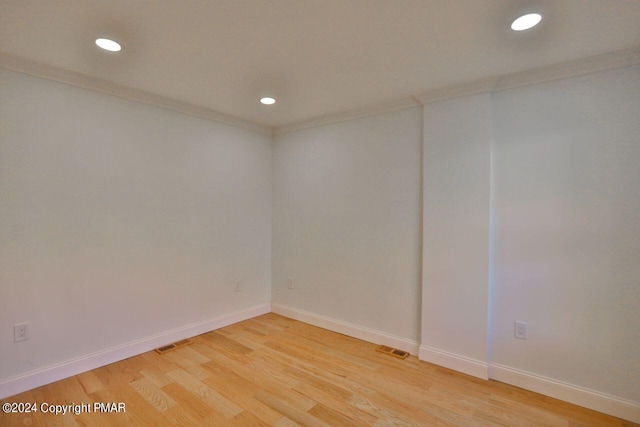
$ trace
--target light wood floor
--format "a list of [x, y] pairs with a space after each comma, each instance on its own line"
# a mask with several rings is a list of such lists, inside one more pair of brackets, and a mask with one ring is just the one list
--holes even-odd
[[150, 352], [30, 391], [2, 401], [59, 404], [102, 402], [125, 402], [127, 412], [105, 414], [91, 413], [59, 415], [43, 414], [0, 414], [0, 426], [44, 425], [79, 426], [168, 426], [172, 425], [257, 426], [388, 426], [392, 425], [463, 426], [634, 426], [638, 425], [494, 381], [483, 381], [420, 361], [413, 357], [402, 360], [378, 353], [374, 345], [273, 314], [268, 314], [194, 338], [191, 345], [160, 355]]

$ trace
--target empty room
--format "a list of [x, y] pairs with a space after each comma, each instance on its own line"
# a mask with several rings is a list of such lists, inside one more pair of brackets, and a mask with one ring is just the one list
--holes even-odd
[[26, 426], [640, 426], [640, 0], [0, 0], [0, 426]]

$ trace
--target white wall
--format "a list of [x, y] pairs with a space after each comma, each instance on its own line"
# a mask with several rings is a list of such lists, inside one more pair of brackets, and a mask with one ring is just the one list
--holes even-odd
[[[636, 66], [495, 93], [493, 97], [495, 135], [494, 156], [495, 227], [492, 236], [494, 243], [493, 335], [492, 362], [601, 392], [640, 403], [640, 104], [640, 67]], [[529, 337], [527, 341], [513, 339], [514, 320], [529, 322]]]
[[[414, 341], [419, 339], [420, 295], [421, 108], [412, 108], [395, 112], [297, 131], [277, 137], [274, 146], [274, 201], [272, 290], [274, 303]], [[294, 290], [287, 289], [287, 281], [291, 276], [295, 281]]]
[[[0, 70], [0, 380], [227, 313], [270, 302], [271, 259], [272, 141], [268, 136], [12, 72]], [[30, 321], [31, 337], [27, 342], [13, 343], [13, 324]], [[233, 286], [240, 279], [243, 291], [234, 293]]]
[[[487, 366], [489, 257], [491, 106], [489, 93], [426, 104], [424, 108], [424, 181], [423, 204], [423, 266], [421, 359], [466, 372], [484, 378], [488, 376]], [[468, 359], [464, 364], [457, 363], [460, 357]]]

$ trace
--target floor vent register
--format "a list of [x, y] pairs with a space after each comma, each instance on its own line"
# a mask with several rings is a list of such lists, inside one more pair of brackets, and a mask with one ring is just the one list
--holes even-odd
[[191, 344], [191, 340], [185, 339], [162, 347], [156, 348], [155, 351], [159, 354], [163, 354], [172, 350], [183, 347], [187, 345]]
[[408, 357], [409, 353], [405, 351], [393, 348], [386, 346], [382, 345], [378, 347], [377, 346], [376, 351], [395, 357], [402, 359], [404, 359]]

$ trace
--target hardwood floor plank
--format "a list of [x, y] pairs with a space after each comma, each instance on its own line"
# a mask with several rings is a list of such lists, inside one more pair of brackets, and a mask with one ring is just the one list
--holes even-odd
[[375, 396], [372, 398], [354, 395], [346, 402], [350, 405], [377, 418], [375, 425], [404, 425], [411, 426], [424, 424], [425, 425], [445, 425], [437, 418], [431, 415], [422, 414], [419, 408], [413, 408], [408, 411], [412, 414], [403, 414], [397, 411], [398, 407], [392, 408], [388, 406], [379, 405]]
[[[321, 406], [328, 407], [348, 418], [357, 420], [365, 425], [373, 425], [377, 420], [378, 418], [351, 405], [345, 405], [345, 400], [336, 398], [335, 396], [328, 395], [317, 389], [307, 384], [302, 383], [297, 386], [295, 390], [304, 395], [318, 402]], [[350, 395], [348, 399], [352, 399]]]
[[255, 398], [261, 402], [287, 417], [287, 418], [304, 426], [315, 427], [330, 427], [330, 424], [328, 424], [305, 411], [287, 402], [283, 401], [280, 397], [266, 391], [262, 391], [256, 394]]
[[200, 353], [192, 348], [192, 346], [188, 346], [186, 347], [180, 348], [176, 350], [176, 353], [184, 358], [193, 362], [197, 364], [202, 364], [206, 363], [210, 361], [210, 359]]
[[300, 424], [296, 423], [293, 421], [285, 417], [281, 417], [274, 425], [273, 423], [273, 427], [301, 427]]
[[165, 357], [169, 353], [162, 355], [159, 354], [154, 351], [148, 352], [136, 357], [143, 359], [146, 363], [144, 370], [151, 366], [155, 369], [163, 373], [165, 373], [176, 369], [180, 367], [179, 365], [174, 362], [171, 358]]
[[376, 419], [368, 419], [364, 413], [352, 414], [355, 417], [351, 417], [335, 410], [328, 406], [319, 403], [308, 411], [308, 413], [332, 426], [357, 427], [363, 427], [370, 426], [378, 420]]
[[101, 420], [107, 421], [111, 419], [111, 423], [104, 423], [105, 426], [126, 425], [132, 425], [150, 427], [161, 425], [164, 421], [163, 415], [152, 406], [128, 384], [119, 384], [116, 388], [99, 390], [91, 395], [91, 402], [126, 402], [127, 412], [123, 414], [109, 414], [91, 413], [90, 422], [85, 425], [101, 425], [97, 422]]
[[168, 422], [172, 425], [179, 427], [185, 427], [196, 426], [204, 424], [204, 420], [203, 419], [193, 415], [182, 407], [178, 405], [170, 408], [162, 414], [164, 415], [166, 421], [162, 424], [158, 425], [164, 425]]
[[146, 368], [140, 371], [141, 374], [155, 385], [160, 388], [172, 382], [165, 374], [154, 366], [147, 366]]
[[213, 413], [214, 409], [180, 384], [172, 383], [163, 387], [162, 390], [179, 404], [180, 408], [184, 409], [187, 414], [194, 419], [199, 421], [199, 423], [203, 423], [205, 418]]
[[218, 412], [222, 414], [227, 418], [233, 418], [244, 410], [236, 405], [216, 391], [206, 385], [196, 378], [181, 370], [177, 370], [169, 373], [167, 375], [206, 403]]
[[232, 371], [217, 365], [210, 363], [204, 366], [212, 374], [203, 382], [213, 389], [217, 390], [225, 397], [268, 425], [273, 425], [284, 416], [253, 398], [254, 395], [262, 389], [245, 378]]
[[246, 354], [252, 352], [254, 349], [249, 348], [230, 338], [229, 338], [222, 334], [217, 332], [209, 332], [211, 333], [204, 334], [203, 337], [215, 343], [220, 346], [225, 348], [234, 353]]
[[132, 382], [129, 384], [152, 406], [157, 410], [161, 412], [177, 404], [172, 398], [167, 395], [149, 379], [145, 378], [140, 379]]
[[76, 376], [78, 380], [82, 386], [85, 393], [87, 394], [91, 394], [97, 391], [104, 389], [104, 385], [98, 378], [93, 371], [87, 371]]

